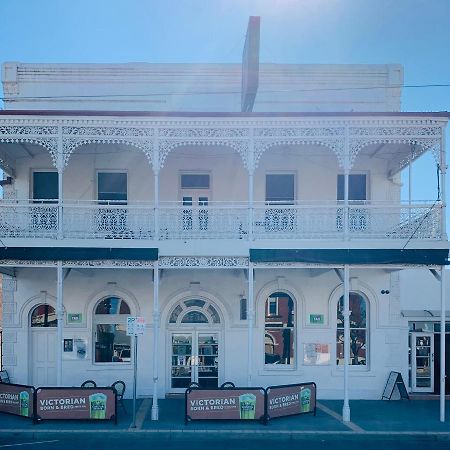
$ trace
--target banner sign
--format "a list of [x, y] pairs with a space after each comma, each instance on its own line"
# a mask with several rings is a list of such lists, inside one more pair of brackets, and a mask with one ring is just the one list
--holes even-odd
[[6, 383], [0, 383], [0, 412], [6, 413], [29, 418], [33, 418], [34, 394], [34, 387], [30, 386]]
[[77, 388], [51, 388], [43, 387], [36, 389], [36, 413], [35, 420], [67, 420], [71, 419], [104, 420], [116, 419], [116, 395], [112, 387]]
[[316, 414], [316, 383], [304, 383], [300, 384], [296, 384], [279, 386], [271, 386], [266, 389], [267, 403], [266, 420], [277, 417], [278, 417], [308, 413], [312, 413]]
[[240, 388], [204, 389], [193, 387], [187, 389], [185, 394], [186, 422], [192, 420], [264, 420], [265, 412], [265, 391], [262, 387]]

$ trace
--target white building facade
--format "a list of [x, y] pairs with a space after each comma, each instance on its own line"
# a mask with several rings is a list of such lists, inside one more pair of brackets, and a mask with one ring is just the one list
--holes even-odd
[[[183, 392], [191, 382], [214, 388], [229, 380], [238, 385], [261, 386], [316, 381], [320, 398], [380, 398], [390, 370], [400, 371], [411, 392], [437, 392], [429, 360], [411, 357], [410, 352], [423, 351], [424, 343], [412, 347], [407, 314], [403, 315], [401, 273], [410, 267], [439, 276], [449, 256], [445, 219], [445, 134], [447, 113], [401, 113], [400, 108], [402, 69], [398, 66], [329, 66], [261, 65], [259, 91], [252, 114], [239, 112], [240, 65], [48, 65], [9, 63], [3, 65], [4, 110], [0, 111], [0, 162], [5, 173], [0, 221], [3, 286], [3, 364], [15, 382], [43, 385], [77, 385], [89, 378], [104, 386], [120, 379], [132, 386], [133, 340], [125, 334], [127, 316], [143, 316], [147, 322], [146, 333], [138, 342], [138, 395], [159, 397]], [[401, 172], [425, 152], [431, 152], [439, 169], [440, 197], [429, 201], [401, 201]], [[432, 302], [441, 302], [439, 288]], [[430, 298], [423, 298], [423, 311]]]

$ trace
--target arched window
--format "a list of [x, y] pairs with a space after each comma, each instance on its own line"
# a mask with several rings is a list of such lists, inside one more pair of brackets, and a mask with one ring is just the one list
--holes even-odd
[[126, 335], [126, 317], [130, 315], [130, 309], [127, 303], [122, 299], [118, 297], [111, 296], [103, 299], [96, 305], [93, 319], [94, 329], [95, 352], [94, 361], [97, 363], [126, 363], [131, 361], [131, 337]]
[[[364, 297], [357, 293], [351, 292], [349, 298], [350, 312], [351, 310], [350, 321], [350, 365], [367, 365], [368, 345], [368, 302]], [[343, 314], [344, 308], [344, 300], [342, 296], [337, 303], [337, 328], [336, 351], [336, 365], [344, 365], [344, 318]]]
[[47, 304], [43, 304], [36, 306], [33, 310], [31, 314], [31, 327], [57, 327], [57, 319], [55, 309], [51, 306]]
[[220, 324], [220, 317], [215, 307], [208, 301], [200, 299], [190, 299], [181, 302], [175, 306], [169, 318], [169, 324], [208, 324]]
[[294, 301], [287, 293], [277, 292], [272, 294], [266, 299], [265, 306], [265, 339], [264, 343], [265, 353], [265, 365], [274, 365], [293, 366], [295, 361], [295, 312]]

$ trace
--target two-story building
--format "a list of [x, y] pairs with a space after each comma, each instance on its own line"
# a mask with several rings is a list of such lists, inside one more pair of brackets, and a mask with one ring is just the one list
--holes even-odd
[[[138, 395], [158, 397], [184, 392], [192, 381], [206, 387], [220, 386], [225, 381], [256, 387], [315, 380], [321, 398], [360, 398], [379, 399], [391, 369], [401, 372], [411, 391], [432, 390], [431, 355], [412, 359], [409, 352], [424, 352], [424, 343], [408, 343], [408, 319], [402, 315], [400, 273], [412, 267], [439, 275], [448, 257], [445, 217], [445, 135], [448, 113], [400, 112], [402, 68], [396, 65], [261, 65], [258, 91], [253, 112], [240, 113], [241, 65], [131, 64], [3, 64], [4, 110], [0, 111], [0, 164], [5, 173], [0, 211], [0, 263], [3, 274], [3, 363], [14, 381], [37, 385], [77, 385], [89, 378], [104, 386], [122, 378], [130, 387], [133, 379], [133, 340], [125, 334], [127, 316], [143, 316], [147, 323], [146, 334], [138, 339]], [[425, 152], [433, 154], [439, 174], [430, 171], [429, 182], [439, 185], [437, 197], [424, 202], [401, 198], [401, 173]]]

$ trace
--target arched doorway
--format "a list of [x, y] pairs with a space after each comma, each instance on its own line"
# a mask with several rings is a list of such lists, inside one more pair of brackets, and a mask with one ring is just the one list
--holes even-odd
[[51, 305], [45, 304], [39, 304], [31, 311], [30, 318], [31, 341], [30, 370], [31, 383], [35, 386], [51, 386], [56, 385], [56, 355], [57, 351], [56, 340], [56, 335], [57, 319], [55, 310]]
[[200, 387], [209, 388], [218, 387], [221, 379], [222, 366], [221, 359], [222, 352], [221, 333], [221, 318], [215, 305], [205, 299], [188, 299], [180, 302], [173, 308], [169, 317], [168, 327], [169, 331], [169, 353], [170, 357], [169, 370], [169, 391], [175, 393], [182, 393], [193, 382], [198, 383]]

